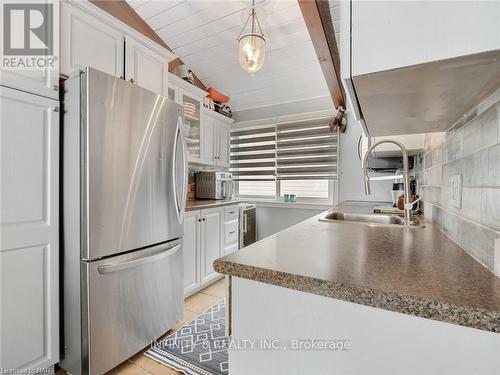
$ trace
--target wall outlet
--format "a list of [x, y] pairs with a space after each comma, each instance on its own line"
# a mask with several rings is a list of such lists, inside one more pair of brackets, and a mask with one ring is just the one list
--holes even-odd
[[451, 183], [450, 202], [451, 206], [455, 207], [456, 208], [461, 208], [462, 206], [462, 177], [461, 173], [456, 175], [451, 176]]

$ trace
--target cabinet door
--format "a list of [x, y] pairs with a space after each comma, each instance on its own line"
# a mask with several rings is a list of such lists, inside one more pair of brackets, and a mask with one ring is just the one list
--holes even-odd
[[191, 162], [200, 163], [202, 158], [202, 140], [203, 130], [201, 125], [202, 119], [201, 101], [189, 93], [181, 89], [180, 88], [176, 94], [179, 98], [179, 102], [184, 108], [184, 136], [186, 143], [188, 154], [188, 161]]
[[[46, 68], [33, 70], [24, 70], [18, 69], [8, 70], [2, 69], [0, 72], [0, 84], [17, 89], [59, 100], [59, 58], [59, 38], [54, 36], [53, 41], [54, 60], [52, 62], [52, 66]], [[53, 25], [58, 29], [59, 15], [59, 1], [43, 0], [38, 2], [51, 4], [53, 7], [54, 20], [57, 24]]]
[[142, 87], [161, 95], [168, 95], [168, 60], [164, 57], [130, 37], [126, 37], [125, 62], [125, 79]]
[[[356, 76], [434, 61], [499, 49], [500, 37], [498, 22], [500, 14], [500, 1], [392, 1], [388, 2], [374, 1], [351, 1], [351, 53], [352, 59], [351, 64], [352, 76]], [[422, 20], [425, 20], [425, 27], [422, 27]]]
[[216, 155], [215, 151], [216, 143], [215, 144], [216, 136], [216, 130], [213, 118], [209, 116], [202, 112], [201, 131], [201, 156], [202, 162], [207, 164], [214, 165], [216, 164]]
[[186, 212], [184, 219], [184, 244], [183, 248], [184, 258], [184, 295], [188, 294], [200, 285], [200, 251], [199, 253], [200, 245], [200, 211], [192, 211], [190, 212]]
[[224, 124], [218, 125], [217, 138], [218, 149], [217, 162], [218, 165], [224, 167], [230, 167], [230, 127]]
[[12, 89], [0, 87], [0, 198], [1, 205], [0, 216], [0, 368], [45, 368], [59, 362], [59, 250], [58, 246], [59, 208], [59, 124], [58, 101]]
[[223, 217], [221, 208], [213, 208], [215, 209], [201, 210], [201, 217], [202, 221], [201, 230], [201, 266], [202, 264], [201, 280], [202, 284], [210, 281], [219, 275], [213, 270], [213, 262], [222, 255], [222, 249], [223, 245], [222, 224]]
[[69, 76], [71, 73], [89, 66], [109, 74], [119, 77], [123, 77], [124, 51], [124, 38], [121, 32], [74, 5], [67, 2], [61, 2], [61, 74]]

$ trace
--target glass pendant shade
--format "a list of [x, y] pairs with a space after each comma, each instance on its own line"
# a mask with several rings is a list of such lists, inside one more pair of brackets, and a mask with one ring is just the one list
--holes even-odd
[[256, 34], [247, 34], [240, 37], [238, 41], [239, 43], [239, 63], [242, 69], [250, 74], [254, 74], [259, 71], [262, 67], [264, 63], [265, 57], [265, 40], [263, 36]]

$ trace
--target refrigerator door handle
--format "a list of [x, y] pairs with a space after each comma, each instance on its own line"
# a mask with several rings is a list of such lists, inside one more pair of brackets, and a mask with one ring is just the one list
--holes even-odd
[[[177, 215], [179, 222], [183, 222], [184, 211], [186, 203], [187, 195], [187, 167], [186, 148], [184, 138], [182, 132], [182, 126], [183, 124], [182, 119], [179, 115], [178, 119], [175, 138], [173, 150], [174, 156], [172, 159], [174, 197], [177, 211]], [[179, 144], [182, 148], [182, 166], [183, 164], [182, 173], [182, 188], [181, 197], [178, 196], [178, 176], [176, 172], [176, 167], [177, 155]]]
[[247, 227], [248, 221], [247, 223], [248, 217], [247, 213], [244, 213], [243, 216], [243, 232], [246, 233], [247, 233], [248, 229]]
[[135, 267], [148, 263], [153, 262], [171, 255], [175, 254], [181, 247], [180, 243], [171, 248], [168, 248], [161, 252], [156, 254], [141, 258], [129, 261], [99, 266], [97, 270], [99, 274], [104, 274], [119, 271], [130, 268]]

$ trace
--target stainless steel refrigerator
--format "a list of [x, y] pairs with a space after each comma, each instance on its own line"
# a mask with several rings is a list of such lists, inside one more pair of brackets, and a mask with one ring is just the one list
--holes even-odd
[[65, 82], [63, 135], [62, 139], [63, 157], [63, 314], [64, 318], [61, 366], [74, 375], [85, 373], [103, 374], [148, 345], [175, 325], [183, 317], [183, 255], [182, 251], [183, 225], [187, 183], [187, 158], [183, 134], [183, 108], [164, 97], [125, 81], [93, 69], [89, 68]]

